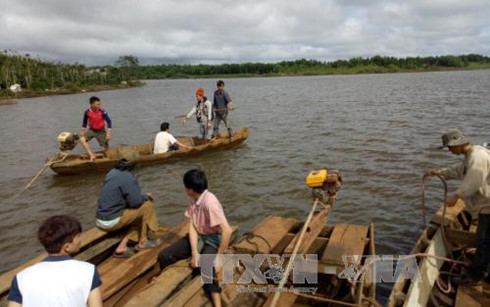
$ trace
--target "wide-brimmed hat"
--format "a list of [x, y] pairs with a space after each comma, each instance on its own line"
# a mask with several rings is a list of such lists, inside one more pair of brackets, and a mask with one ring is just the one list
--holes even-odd
[[442, 135], [442, 144], [441, 148], [454, 146], [458, 146], [467, 144], [471, 143], [470, 137], [466, 137], [462, 131], [458, 129], [449, 129], [447, 132]]

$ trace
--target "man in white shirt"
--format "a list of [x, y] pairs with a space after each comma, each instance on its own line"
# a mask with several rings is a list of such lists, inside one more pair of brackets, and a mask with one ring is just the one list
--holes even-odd
[[180, 147], [188, 149], [193, 148], [180, 142], [172, 135], [170, 133], [169, 123], [165, 122], [161, 124], [161, 131], [156, 136], [154, 146], [154, 154], [158, 154], [167, 152], [170, 150], [178, 150]]
[[103, 307], [102, 296], [100, 291], [101, 281], [98, 271], [93, 264], [72, 259], [70, 255], [78, 252], [80, 248], [82, 227], [79, 221], [75, 217], [62, 215], [49, 218], [40, 226], [37, 237], [49, 255], [44, 260], [19, 272], [12, 281], [8, 299], [8, 307]]
[[490, 258], [490, 151], [483, 147], [478, 145], [472, 145], [470, 139], [464, 135], [462, 131], [458, 129], [449, 129], [442, 137], [443, 147], [448, 147], [450, 152], [456, 155], [463, 155], [464, 159], [461, 163], [451, 168], [444, 168], [439, 170], [433, 169], [429, 169], [426, 174], [429, 175], [442, 175], [446, 180], [455, 179], [463, 180], [453, 196], [448, 196], [445, 203], [450, 207], [454, 206], [459, 198], [464, 199], [466, 210], [470, 212], [473, 218], [478, 220], [476, 239], [476, 251], [467, 274], [453, 279], [454, 282], [459, 285], [470, 285], [475, 284], [484, 279], [483, 289], [490, 288], [490, 276], [489, 272]]

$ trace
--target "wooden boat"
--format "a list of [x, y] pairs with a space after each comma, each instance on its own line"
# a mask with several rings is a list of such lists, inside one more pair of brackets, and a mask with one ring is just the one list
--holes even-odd
[[[373, 233], [373, 227], [341, 224], [327, 226], [323, 224], [325, 213], [321, 211], [316, 214], [304, 243], [300, 248], [301, 253], [317, 254], [319, 260], [318, 269], [319, 275], [317, 284], [309, 284], [295, 285], [288, 283], [287, 288], [296, 287], [313, 287], [318, 290], [313, 294], [289, 291], [281, 293], [276, 306], [377, 306], [374, 301], [375, 291], [375, 284], [363, 279], [361, 283], [350, 284], [347, 280], [339, 279], [336, 275], [345, 268], [341, 255], [345, 253], [374, 254]], [[123, 306], [129, 307], [146, 306], [181, 306], [186, 307], [213, 306], [203, 290], [200, 277], [192, 278], [190, 270], [182, 268], [183, 261], [167, 268], [153, 281], [139, 290], [137, 294], [125, 300]], [[298, 231], [303, 225], [295, 219], [276, 216], [268, 216], [249, 233], [229, 249], [234, 253], [255, 255], [260, 254], [290, 254], [298, 236]], [[262, 292], [250, 293], [243, 289], [277, 288], [277, 284], [269, 280], [267, 285], [252, 284], [243, 286], [236, 282], [222, 285], [222, 300], [225, 306], [271, 306], [274, 292]], [[233, 280], [238, 281], [246, 269], [241, 265], [235, 271]], [[267, 266], [260, 268], [262, 272], [267, 271]]]
[[[83, 234], [81, 251], [73, 258], [96, 264], [103, 283], [101, 288], [104, 306], [211, 306], [209, 301], [202, 288], [201, 280], [198, 276], [193, 278], [187, 260], [178, 262], [162, 271], [156, 278], [151, 278], [158, 273], [157, 254], [163, 249], [187, 234], [188, 224], [184, 222], [173, 228], [161, 226], [159, 231], [163, 238], [163, 243], [156, 248], [139, 252], [129, 259], [113, 258], [112, 254], [122, 237], [122, 232], [109, 234], [96, 228], [91, 229]], [[374, 299], [376, 285], [366, 280], [353, 286], [348, 282], [337, 277], [338, 272], [345, 267], [341, 257], [343, 253], [356, 254], [374, 254], [374, 236], [373, 227], [340, 224], [329, 226], [325, 225], [326, 214], [324, 210], [315, 214], [300, 250], [301, 253], [309, 253], [318, 255], [319, 263], [318, 267], [319, 271], [318, 284], [309, 286], [318, 287], [318, 291], [313, 295], [289, 293], [282, 293], [277, 306], [314, 305], [336, 302], [350, 302], [355, 306], [371, 306], [366, 297]], [[302, 224], [295, 219], [276, 216], [268, 216], [248, 234], [229, 249], [235, 253], [248, 253], [252, 255], [263, 253], [290, 254]], [[270, 303], [271, 295], [263, 294], [240, 293], [237, 284], [223, 284], [223, 301], [234, 306], [266, 306]], [[0, 276], [0, 306], [5, 306], [12, 278], [21, 270], [42, 260], [47, 254], [43, 254]], [[243, 274], [243, 268], [239, 268], [235, 274]]]
[[130, 146], [123, 146], [110, 148], [106, 154], [100, 153], [97, 154], [98, 158], [94, 161], [89, 161], [87, 154], [71, 154], [61, 159], [55, 159], [56, 161], [50, 165], [51, 169], [57, 173], [62, 175], [86, 173], [89, 172], [106, 172], [114, 167], [121, 157], [120, 152], [123, 150], [132, 150], [138, 152], [139, 156], [137, 161], [139, 166], [150, 165], [164, 163], [176, 158], [181, 158], [199, 154], [205, 152], [215, 150], [227, 149], [244, 143], [250, 134], [250, 128], [242, 128], [234, 133], [233, 137], [229, 138], [227, 133], [221, 133], [217, 139], [209, 142], [193, 137], [177, 137], [178, 141], [193, 147], [192, 149], [182, 149], [159, 154], [153, 154], [153, 143]]
[[[104, 306], [121, 306], [127, 296], [132, 296], [136, 291], [148, 283], [151, 276], [158, 271], [157, 256], [160, 251], [187, 234], [188, 222], [184, 222], [173, 228], [161, 225], [157, 234], [162, 237], [163, 241], [158, 247], [151, 249], [138, 252], [130, 258], [116, 258], [112, 257], [113, 253], [123, 236], [123, 232], [108, 233], [97, 228], [93, 228], [87, 231], [82, 234], [82, 242], [80, 251], [74, 257], [74, 259], [90, 262], [96, 265], [100, 274], [103, 283], [101, 288], [104, 304]], [[6, 306], [8, 294], [13, 277], [22, 270], [43, 260], [48, 254], [43, 254], [5, 273], [0, 276], [0, 307]], [[235, 238], [237, 228], [233, 227], [233, 241]]]
[[[461, 272], [461, 266], [442, 259], [429, 256], [421, 256], [417, 260], [421, 279], [413, 282], [400, 275], [390, 295], [389, 307], [407, 306], [411, 307], [424, 306], [454, 306], [459, 307], [482, 306], [490, 306], [490, 299], [485, 297], [482, 293], [482, 285], [473, 287], [463, 286], [458, 286], [448, 278]], [[410, 255], [425, 254], [446, 258], [450, 258], [452, 253], [453, 259], [470, 263], [465, 253], [471, 248], [475, 246], [475, 238], [476, 226], [470, 223], [470, 215], [464, 210], [464, 202], [459, 200], [455, 207], [447, 208], [443, 219], [443, 207], [439, 209], [416, 243]]]

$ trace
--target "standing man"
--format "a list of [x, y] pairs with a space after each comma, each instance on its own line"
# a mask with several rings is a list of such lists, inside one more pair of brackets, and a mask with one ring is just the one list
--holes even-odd
[[183, 124], [186, 125], [188, 120], [191, 116], [195, 114], [197, 121], [199, 125], [199, 131], [198, 138], [205, 140], [211, 140], [212, 116], [212, 106], [210, 101], [204, 95], [204, 89], [199, 87], [196, 91], [196, 97], [197, 103], [186, 116], [183, 121]]
[[230, 139], [233, 135], [233, 131], [231, 127], [231, 123], [228, 117], [229, 111], [233, 109], [233, 104], [232, 100], [230, 96], [224, 89], [224, 83], [221, 79], [217, 83], [218, 89], [214, 93], [213, 106], [213, 110], [215, 113], [215, 117], [213, 131], [213, 137], [217, 137], [219, 134], [219, 125], [222, 120], [227, 128]]
[[461, 183], [454, 195], [447, 198], [445, 203], [450, 207], [454, 206], [459, 198], [465, 201], [466, 208], [471, 214], [473, 219], [478, 219], [477, 232], [476, 236], [477, 246], [476, 252], [467, 275], [455, 279], [455, 282], [461, 285], [466, 284], [476, 283], [485, 277], [485, 283], [490, 284], [490, 276], [488, 276], [488, 271], [490, 263], [490, 160], [490, 151], [483, 147], [478, 145], [472, 145], [469, 138], [464, 135], [463, 132], [457, 129], [449, 129], [442, 137], [443, 147], [448, 147], [450, 152], [456, 155], [464, 155], [464, 159], [462, 163], [452, 168], [444, 168], [440, 170], [430, 169], [425, 173], [428, 175], [440, 175], [447, 179], [462, 179]]
[[[92, 138], [96, 138], [100, 146], [105, 148], [103, 149], [107, 151], [109, 146], [108, 143], [111, 137], [112, 122], [108, 115], [106, 111], [100, 107], [100, 100], [97, 96], [93, 96], [89, 99], [90, 107], [84, 113], [83, 119], [81, 136], [80, 140], [82, 145], [89, 155], [90, 161], [94, 161], [96, 157], [93, 152], [92, 152], [88, 143]], [[106, 131], [105, 122], [107, 122], [107, 129]], [[89, 128], [87, 131], [87, 123]]]

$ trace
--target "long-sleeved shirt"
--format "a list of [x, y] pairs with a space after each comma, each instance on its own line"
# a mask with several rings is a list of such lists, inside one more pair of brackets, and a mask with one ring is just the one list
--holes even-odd
[[94, 129], [92, 130], [100, 131], [105, 129], [105, 125], [104, 121], [107, 122], [108, 129], [112, 129], [112, 122], [108, 115], [108, 114], [104, 109], [100, 109], [96, 111], [94, 111], [90, 108], [84, 112], [82, 126], [82, 128], [86, 128], [88, 123], [89, 128]]
[[221, 110], [218, 112], [227, 112], [226, 108], [227, 108], [228, 105], [232, 100], [229, 94], [225, 91], [221, 92], [217, 89], [214, 93], [213, 104], [214, 109], [217, 110]]
[[139, 208], [148, 198], [141, 193], [141, 190], [135, 176], [129, 171], [121, 171], [117, 169], [113, 169], [106, 175], [104, 183], [98, 202], [97, 219], [108, 221], [120, 217], [125, 209], [130, 209]]
[[195, 114], [196, 114], [197, 120], [199, 122], [204, 122], [208, 120], [212, 120], [212, 106], [210, 101], [205, 97], [204, 98], [204, 102], [198, 102], [196, 106], [194, 106], [186, 116], [187, 120], [188, 119]]
[[466, 154], [462, 163], [451, 168], [445, 168], [441, 170], [442, 176], [447, 179], [462, 179], [462, 182], [456, 192], [457, 195], [464, 200], [468, 211], [472, 214], [473, 218], [477, 218], [478, 213], [490, 214], [490, 151], [483, 147], [478, 145], [472, 145], [471, 150]]

